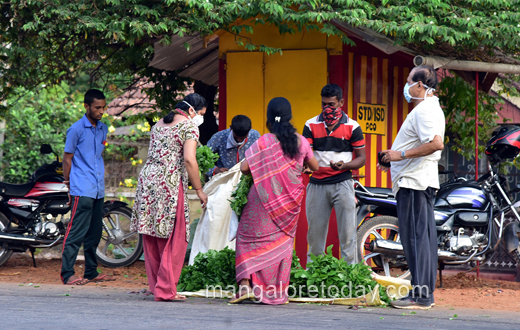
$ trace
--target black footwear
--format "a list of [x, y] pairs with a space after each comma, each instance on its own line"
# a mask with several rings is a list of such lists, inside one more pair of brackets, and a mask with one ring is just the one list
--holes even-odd
[[391, 302], [391, 304], [394, 308], [403, 309], [427, 309], [431, 308], [431, 303], [427, 303], [427, 304], [423, 303], [419, 303], [416, 299], [410, 297], [406, 297], [401, 299], [397, 300]]

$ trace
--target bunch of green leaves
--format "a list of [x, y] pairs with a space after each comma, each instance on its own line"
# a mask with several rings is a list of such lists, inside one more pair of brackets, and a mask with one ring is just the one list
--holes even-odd
[[[311, 263], [307, 263], [307, 269], [302, 268], [296, 260], [296, 256], [294, 252], [293, 257], [293, 263], [290, 280], [291, 284], [289, 295], [301, 295], [302, 297], [319, 295], [317, 296], [321, 298], [347, 297], [354, 298], [367, 294], [373, 290], [378, 284], [371, 276], [372, 271], [370, 267], [361, 263], [349, 265], [345, 260], [335, 258], [332, 254], [332, 244], [327, 249], [326, 253], [318, 256], [311, 255]], [[385, 289], [380, 284], [379, 289], [380, 295], [382, 300], [389, 303], [390, 301]], [[309, 289], [312, 285], [317, 287], [317, 292], [313, 289]], [[338, 288], [340, 291], [328, 289], [333, 287]], [[290, 292], [295, 289], [296, 293]]]
[[54, 151], [61, 156], [65, 145], [66, 132], [69, 127], [83, 116], [85, 112], [81, 102], [81, 95], [72, 92], [66, 83], [51, 87], [43, 87], [37, 92], [27, 90], [23, 88], [18, 88], [12, 100], [12, 105], [9, 112], [5, 113], [4, 119], [6, 123], [4, 131], [4, 142], [0, 147], [3, 153], [2, 164], [2, 174], [6, 182], [17, 183], [27, 182], [34, 171], [43, 164], [53, 162], [56, 158], [54, 154], [44, 155], [40, 154], [40, 144], [50, 144]]
[[[473, 159], [475, 155], [475, 88], [471, 87], [468, 83], [458, 76], [453, 75], [449, 75], [442, 78], [438, 87], [438, 97], [446, 118], [446, 142], [453, 142], [452, 149], [469, 160]], [[499, 96], [493, 96], [479, 91], [478, 123], [479, 127], [478, 134], [478, 140], [481, 142], [478, 148], [480, 155], [484, 152], [485, 144], [489, 138], [488, 134], [497, 126], [497, 106], [505, 101]]]
[[250, 173], [249, 175], [242, 175], [238, 184], [235, 189], [231, 195], [230, 205], [232, 210], [235, 212], [239, 219], [242, 213], [243, 208], [244, 208], [248, 201], [247, 197], [251, 188], [254, 183], [253, 177]]
[[199, 174], [202, 180], [204, 173], [208, 172], [211, 168], [215, 167], [216, 162], [219, 158], [218, 154], [213, 152], [211, 148], [207, 146], [201, 146], [197, 148], [196, 157], [199, 169]]
[[220, 251], [210, 250], [205, 253], [200, 253], [195, 257], [193, 265], [185, 266], [182, 271], [177, 288], [178, 291], [188, 291], [192, 292], [207, 288], [209, 286], [219, 286], [224, 290], [230, 286], [237, 287], [235, 272], [235, 251], [227, 247]]

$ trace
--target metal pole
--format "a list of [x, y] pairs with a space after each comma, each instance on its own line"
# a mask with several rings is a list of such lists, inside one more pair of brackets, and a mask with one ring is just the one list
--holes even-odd
[[478, 129], [478, 119], [479, 121], [478, 113], [478, 109], [479, 101], [478, 103], [479, 89], [479, 73], [475, 71], [475, 82], [476, 90], [475, 95], [476, 99], [475, 116], [475, 180], [478, 180]]
[[[478, 180], [478, 148], [478, 103], [479, 77], [479, 73], [475, 71], [475, 84], [476, 88], [475, 97], [476, 102], [475, 113], [475, 180]], [[479, 277], [480, 273], [480, 267], [478, 267], [477, 270], [477, 278]], [[480, 266], [480, 262], [478, 260], [477, 262], [477, 266]]]

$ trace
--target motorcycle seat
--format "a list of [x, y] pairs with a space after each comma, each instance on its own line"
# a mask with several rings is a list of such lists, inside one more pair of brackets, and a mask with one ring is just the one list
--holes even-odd
[[382, 195], [386, 195], [392, 198], [394, 197], [393, 194], [392, 189], [390, 188], [371, 187], [370, 187], [365, 187], [368, 191], [374, 194]]
[[20, 184], [0, 183], [0, 194], [3, 195], [15, 197], [23, 197], [34, 187], [34, 183], [33, 182], [29, 182], [29, 183]]

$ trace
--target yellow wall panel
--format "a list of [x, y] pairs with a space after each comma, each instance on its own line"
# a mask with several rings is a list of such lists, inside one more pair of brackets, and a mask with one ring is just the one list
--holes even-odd
[[288, 99], [291, 104], [293, 116], [293, 124], [301, 135], [306, 121], [311, 118], [321, 113], [321, 89], [327, 84], [328, 60], [327, 52], [324, 48], [318, 50], [306, 50], [284, 51], [282, 55], [276, 54], [265, 57], [265, 106], [266, 110], [270, 100], [275, 97], [284, 97]]
[[237, 40], [242, 41], [245, 45], [249, 40], [252, 44], [261, 45], [266, 45], [270, 47], [279, 48], [284, 50], [297, 49], [328, 49], [332, 55], [337, 55], [342, 54], [343, 49], [343, 45], [339, 36], [328, 36], [318, 31], [308, 31], [300, 33], [280, 35], [279, 30], [276, 26], [272, 25], [262, 24], [257, 25], [251, 24], [254, 30], [252, 34], [242, 32], [240, 37], [227, 32], [219, 36], [219, 52], [220, 56], [233, 51], [245, 51], [245, 47], [237, 45]]
[[230, 126], [232, 118], [239, 114], [248, 116], [252, 121], [253, 128], [263, 134], [265, 129], [265, 120], [264, 89], [263, 66], [263, 60], [264, 54], [259, 52], [241, 52], [237, 53], [227, 53], [226, 77], [227, 97], [227, 127]]

